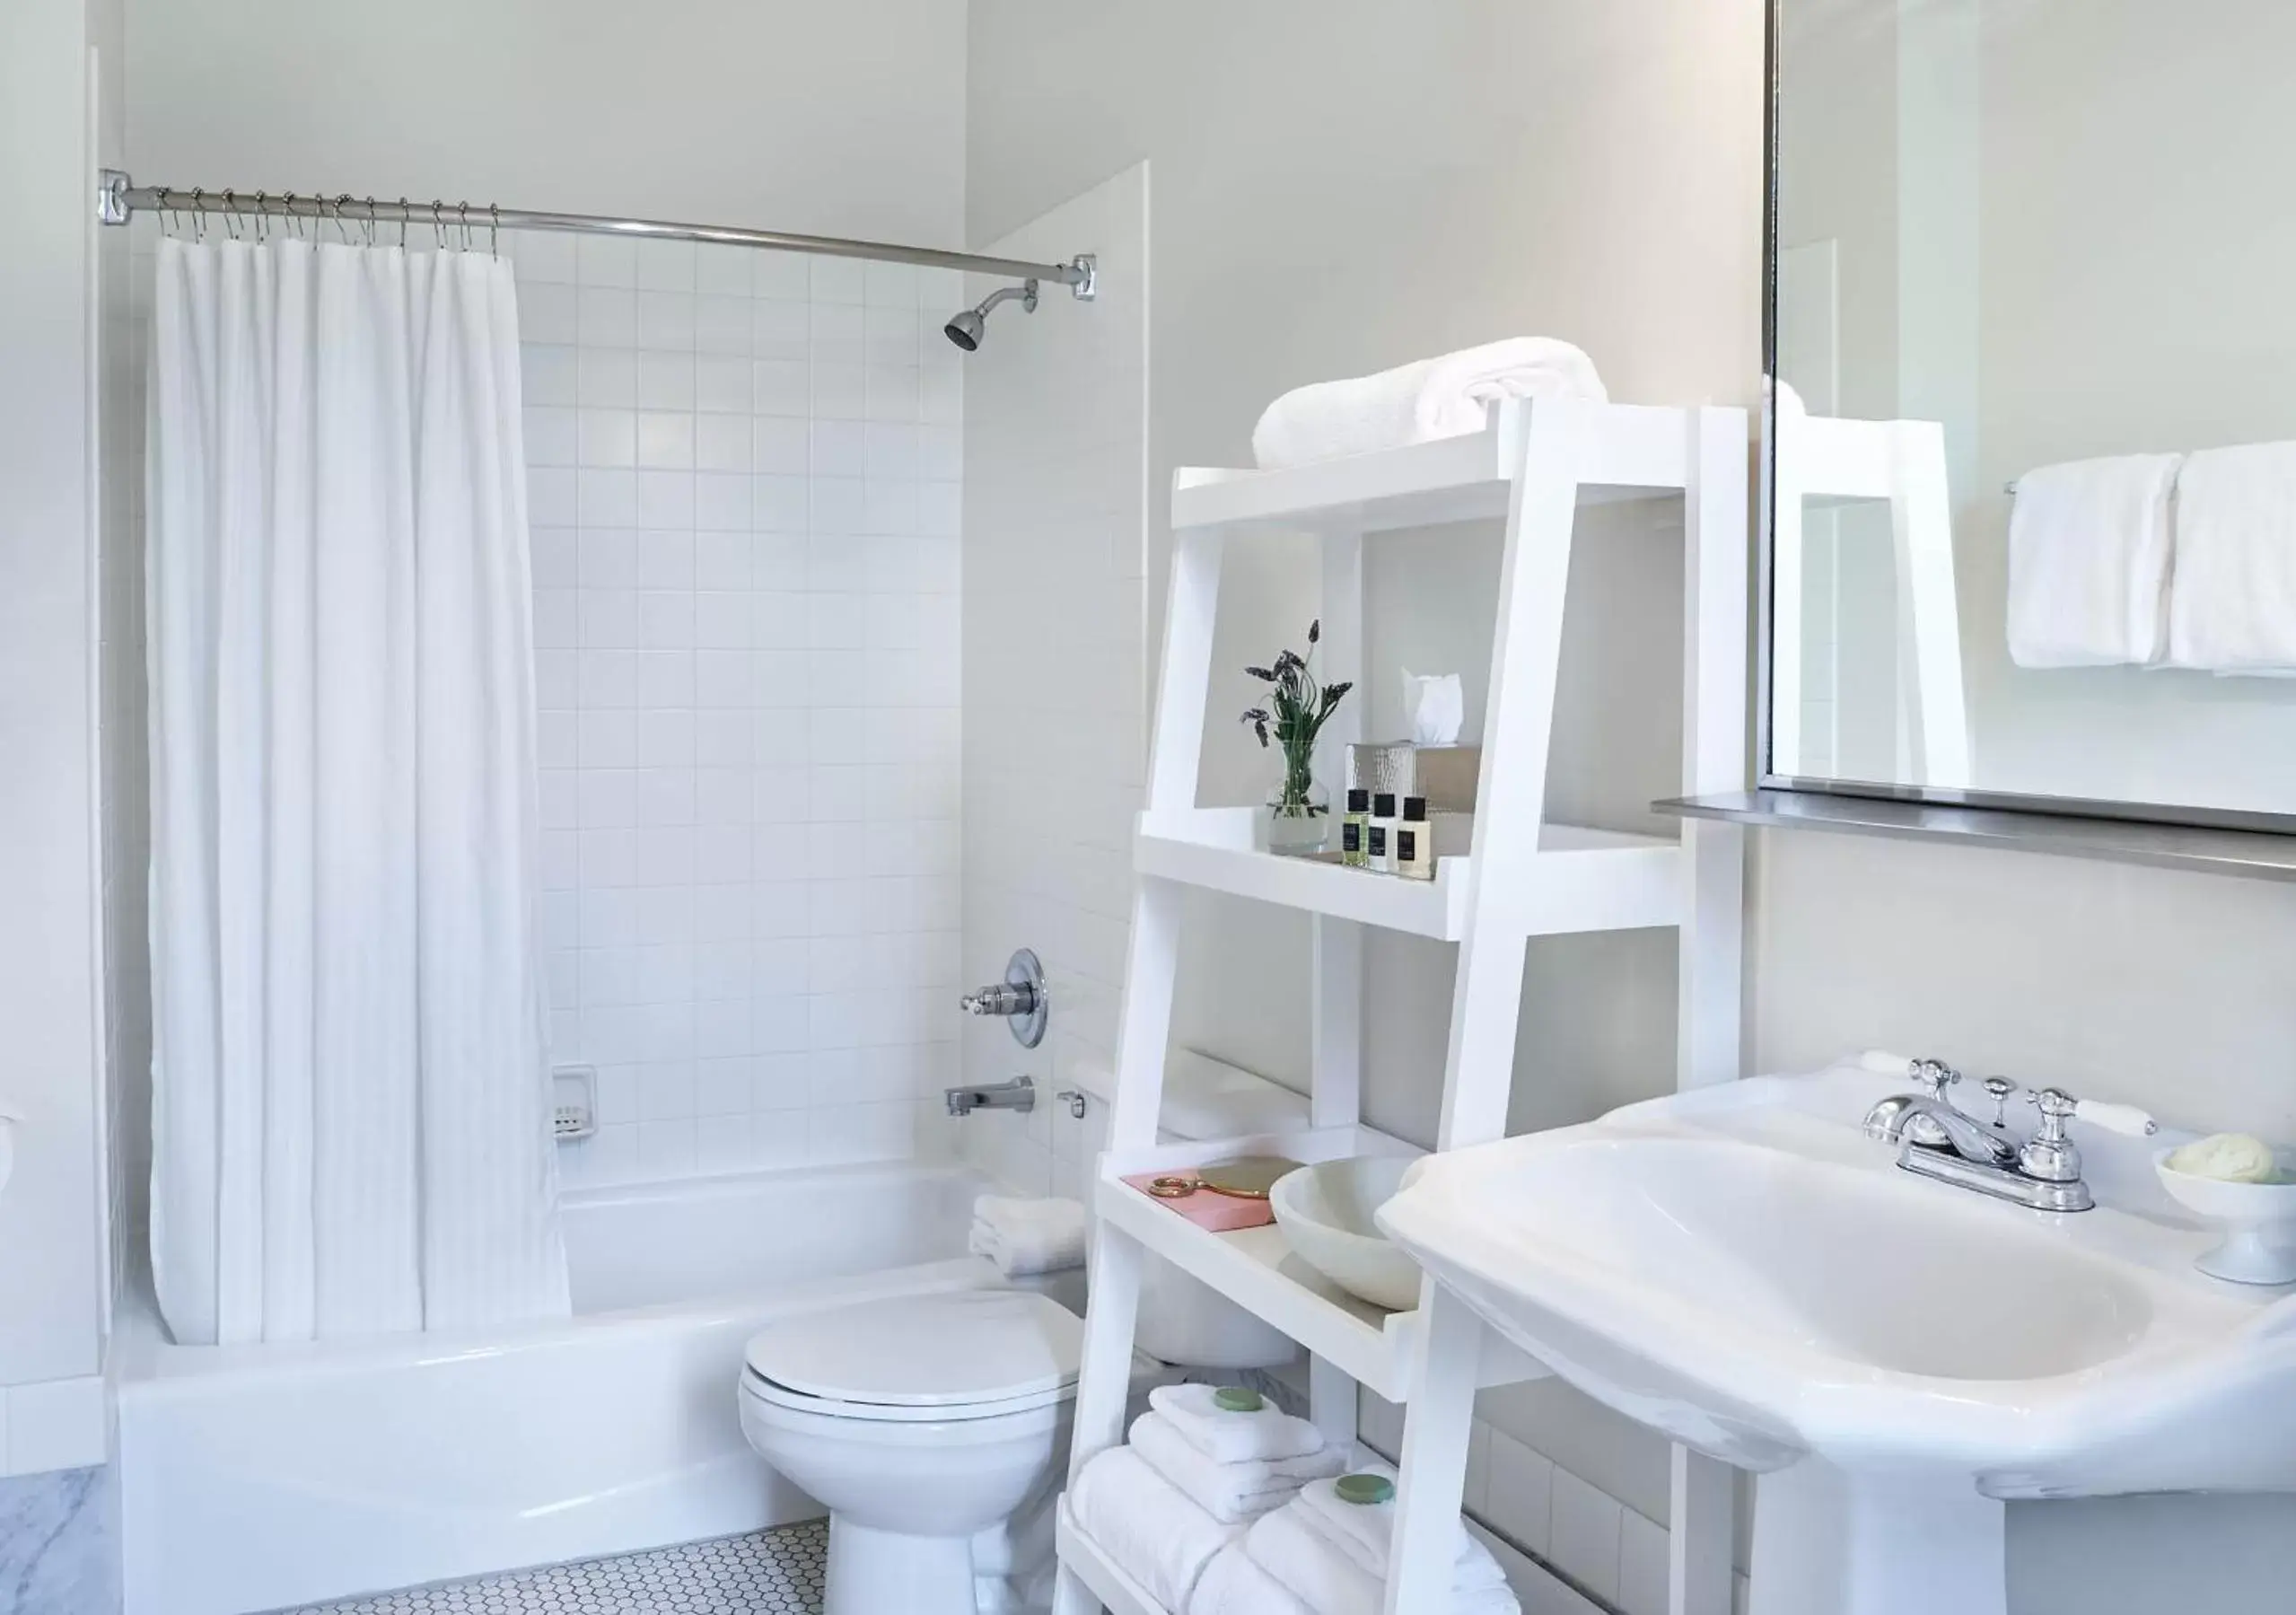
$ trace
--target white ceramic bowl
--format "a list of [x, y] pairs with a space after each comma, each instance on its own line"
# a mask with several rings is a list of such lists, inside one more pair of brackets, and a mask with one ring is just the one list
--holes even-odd
[[[2174, 1147], [2155, 1152], [2156, 1172], [2166, 1192], [2186, 1207], [2226, 1227], [2224, 1242], [2195, 1260], [2200, 1270], [2220, 1277], [2248, 1284], [2277, 1285], [2296, 1282], [2296, 1181], [2268, 1183], [2231, 1182], [2188, 1174], [2170, 1168], [2166, 1163]], [[2292, 1174], [2287, 1152], [2275, 1151], [2275, 1160], [2283, 1176]]]
[[1400, 1156], [1363, 1156], [1303, 1166], [1278, 1180], [1270, 1191], [1270, 1205], [1281, 1231], [1297, 1256], [1349, 1294], [1379, 1306], [1399, 1310], [1416, 1307], [1420, 1294], [1420, 1269], [1412, 1258], [1383, 1236], [1372, 1219], [1377, 1207], [1399, 1191], [1418, 1159]]

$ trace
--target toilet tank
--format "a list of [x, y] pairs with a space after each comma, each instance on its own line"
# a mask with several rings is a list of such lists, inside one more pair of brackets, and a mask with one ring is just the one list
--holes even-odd
[[[1135, 1339], [1136, 1348], [1166, 1364], [1220, 1369], [1274, 1368], [1292, 1363], [1301, 1354], [1297, 1343], [1164, 1260], [1151, 1256], [1144, 1268]], [[1258, 1075], [1191, 1050], [1174, 1049], [1168, 1058], [1159, 1130], [1167, 1140], [1186, 1140], [1305, 1131], [1311, 1125], [1308, 1098]]]

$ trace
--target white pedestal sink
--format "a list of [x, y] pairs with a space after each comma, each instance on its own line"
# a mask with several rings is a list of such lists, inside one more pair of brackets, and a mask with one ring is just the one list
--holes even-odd
[[1751, 1606], [1757, 1615], [2003, 1615], [2003, 1500], [2171, 1490], [2296, 1490], [2296, 1304], [2290, 1293], [2210, 1279], [2191, 1264], [2217, 1237], [2169, 1201], [2151, 1176], [2151, 1144], [2081, 1131], [2096, 1210], [2042, 1214], [1897, 1170], [1893, 1149], [1860, 1133], [1865, 1110], [1902, 1085], [1857, 1070], [1757, 1080], [1629, 1107], [1596, 1122], [1433, 1157], [1415, 1184], [1380, 1209], [1380, 1225], [1501, 1332], [1589, 1394], [1696, 1450], [1757, 1472]]

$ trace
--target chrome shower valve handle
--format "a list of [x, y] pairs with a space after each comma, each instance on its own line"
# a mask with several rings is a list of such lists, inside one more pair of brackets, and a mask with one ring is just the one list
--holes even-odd
[[1023, 1047], [1033, 1048], [1042, 1041], [1048, 1021], [1049, 1004], [1042, 966], [1031, 949], [1016, 949], [1009, 961], [1004, 980], [960, 996], [960, 1007], [970, 1015], [1005, 1018], [1015, 1040]]

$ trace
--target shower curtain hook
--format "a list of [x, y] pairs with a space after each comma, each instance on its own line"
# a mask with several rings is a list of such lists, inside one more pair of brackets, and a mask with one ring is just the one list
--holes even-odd
[[470, 250], [472, 246], [468, 201], [465, 199], [459, 203], [460, 220], [462, 237], [461, 243], [461, 250], [467, 252]]
[[374, 247], [376, 230], [376, 200], [371, 194], [365, 200], [366, 216], [363, 229], [365, 245], [370, 248]]
[[488, 209], [490, 219], [490, 256], [499, 259], [499, 206], [489, 203]]
[[259, 244], [267, 244], [267, 191], [259, 189], [255, 200], [255, 222], [256, 238]]
[[348, 230], [346, 210], [353, 199], [349, 193], [340, 193], [337, 201], [337, 220], [338, 230], [346, 245], [353, 244]]
[[403, 195], [399, 201], [399, 222], [400, 225], [399, 246], [402, 250], [406, 248], [408, 216], [411, 211], [411, 206], [407, 197]]
[[192, 212], [195, 243], [204, 243], [204, 189], [195, 188], [192, 194], [193, 201]]
[[443, 223], [443, 204], [442, 199], [434, 197], [431, 206], [434, 218], [434, 247], [436, 250], [443, 251], [446, 250], [446, 237]]
[[223, 215], [227, 234], [232, 241], [236, 241], [240, 240], [235, 193], [232, 189], [227, 189], [222, 193], [225, 211]]

